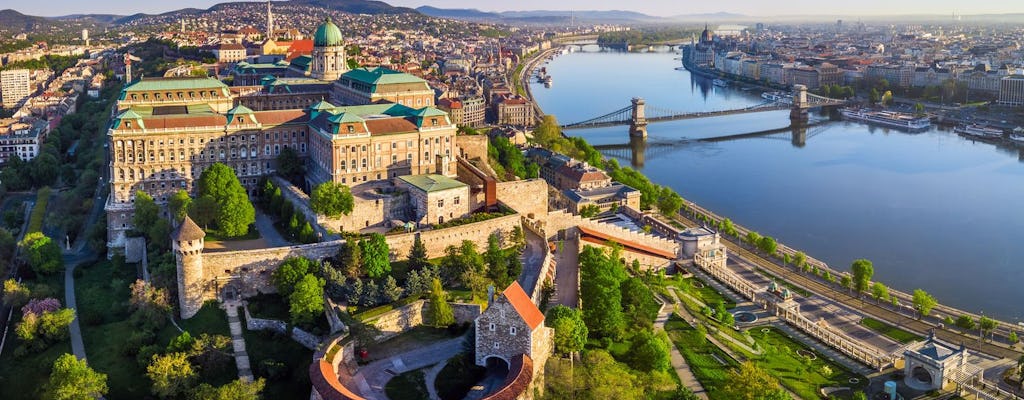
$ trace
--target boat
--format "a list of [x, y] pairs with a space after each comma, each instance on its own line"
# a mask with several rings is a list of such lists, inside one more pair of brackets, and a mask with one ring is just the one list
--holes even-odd
[[543, 83], [546, 88], [550, 88], [552, 85], [552, 77], [549, 75], [543, 79]]
[[762, 93], [761, 97], [766, 100], [776, 102], [787, 104], [792, 104], [792, 95], [788, 93], [782, 92], [776, 91], [778, 92], [768, 92]]
[[1002, 137], [1004, 133], [1003, 130], [998, 128], [975, 124], [971, 124], [967, 125], [961, 125], [954, 128], [954, 132], [976, 137], [985, 138], [997, 138]]
[[842, 116], [847, 119], [865, 122], [878, 125], [910, 130], [922, 130], [930, 127], [931, 123], [928, 117], [922, 117], [911, 114], [889, 111], [876, 111], [868, 109], [852, 108], [845, 108], [840, 111]]
[[712, 82], [714, 86], [725, 87], [729, 86], [728, 85], [728, 82], [725, 81], [720, 79], [714, 79]]
[[1020, 134], [1015, 133], [1011, 134], [1010, 133], [1009, 139], [1014, 142], [1020, 144], [1024, 144], [1024, 134]]

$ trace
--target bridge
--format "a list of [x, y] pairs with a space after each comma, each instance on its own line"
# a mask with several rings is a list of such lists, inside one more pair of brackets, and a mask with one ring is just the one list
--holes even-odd
[[562, 130], [591, 128], [622, 125], [630, 125], [629, 133], [630, 137], [647, 138], [647, 124], [654, 122], [702, 118], [790, 109], [790, 119], [795, 124], [805, 124], [808, 120], [808, 110], [812, 108], [845, 105], [847, 101], [820, 96], [808, 93], [806, 86], [797, 84], [793, 88], [791, 101], [786, 102], [781, 99], [773, 100], [747, 107], [738, 109], [697, 112], [682, 112], [650, 106], [641, 97], [633, 98], [630, 105], [603, 115], [577, 122], [561, 125]]

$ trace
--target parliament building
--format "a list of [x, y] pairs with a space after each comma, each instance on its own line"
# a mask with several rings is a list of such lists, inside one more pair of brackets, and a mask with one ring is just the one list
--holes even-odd
[[277, 158], [283, 149], [290, 148], [305, 160], [307, 188], [329, 180], [352, 186], [412, 174], [455, 175], [456, 127], [446, 113], [434, 107], [433, 94], [426, 82], [418, 77], [382, 68], [347, 70], [341, 32], [329, 19], [316, 29], [313, 54], [292, 61], [291, 73], [266, 77], [260, 85], [230, 86], [214, 78], [147, 78], [128, 83], [120, 94], [108, 133], [110, 157], [110, 195], [105, 207], [108, 219], [108, 247], [114, 250], [124, 249], [127, 232], [132, 229], [133, 204], [136, 191], [144, 191], [162, 205], [178, 190], [193, 191], [194, 183], [205, 169], [217, 161], [232, 167], [245, 187], [253, 192], [261, 176], [275, 172]]

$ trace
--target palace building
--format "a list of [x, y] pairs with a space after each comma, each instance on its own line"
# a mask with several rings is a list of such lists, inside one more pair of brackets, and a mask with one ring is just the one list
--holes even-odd
[[[218, 161], [232, 167], [245, 187], [253, 191], [260, 177], [276, 171], [276, 159], [285, 148], [293, 149], [307, 163], [307, 187], [331, 180], [352, 186], [370, 181], [391, 180], [399, 176], [425, 174], [455, 176], [456, 127], [445, 112], [433, 107], [433, 96], [423, 79], [385, 69], [344, 71], [344, 48], [338, 28], [328, 20], [317, 29], [310, 76], [297, 78], [269, 77], [258, 86], [230, 87], [215, 78], [148, 78], [129, 83], [122, 91], [108, 132], [110, 157], [110, 194], [105, 208], [108, 215], [108, 247], [119, 250], [125, 246], [126, 233], [131, 230], [135, 192], [144, 191], [162, 205], [179, 189], [191, 192], [202, 171]], [[328, 100], [333, 79], [335, 88], [346, 82], [359, 89]]]

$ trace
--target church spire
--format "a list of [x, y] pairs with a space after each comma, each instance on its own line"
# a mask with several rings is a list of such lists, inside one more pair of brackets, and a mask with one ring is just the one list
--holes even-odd
[[271, 1], [269, 0], [267, 2], [267, 27], [266, 40], [271, 40], [273, 37], [273, 33], [274, 29], [273, 24], [273, 17], [271, 9]]

